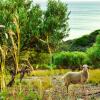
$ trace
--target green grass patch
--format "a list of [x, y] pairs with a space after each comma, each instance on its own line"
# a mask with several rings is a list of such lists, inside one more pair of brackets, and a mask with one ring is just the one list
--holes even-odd
[[[55, 70], [36, 70], [31, 73], [32, 76], [45, 76], [43, 77], [47, 76], [60, 75], [62, 75], [70, 71], [69, 69], [57, 69]], [[89, 76], [88, 83], [99, 84], [100, 82], [100, 69], [96, 69], [94, 70], [89, 70]]]
[[61, 75], [68, 72], [69, 71], [71, 70], [65, 69], [56, 69], [54, 70], [36, 70], [31, 73], [32, 76], [50, 76], [57, 75]]
[[91, 83], [96, 84], [100, 84], [100, 69], [97, 69], [93, 70], [89, 70], [89, 78], [88, 82]]

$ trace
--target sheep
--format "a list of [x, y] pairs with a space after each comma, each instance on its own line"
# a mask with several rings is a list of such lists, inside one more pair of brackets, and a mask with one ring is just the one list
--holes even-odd
[[82, 71], [78, 72], [69, 72], [65, 74], [62, 78], [64, 82], [64, 85], [67, 86], [67, 94], [68, 92], [68, 88], [70, 84], [83, 84], [87, 81], [88, 77], [88, 65], [84, 64], [86, 65], [81, 66], [83, 67]]

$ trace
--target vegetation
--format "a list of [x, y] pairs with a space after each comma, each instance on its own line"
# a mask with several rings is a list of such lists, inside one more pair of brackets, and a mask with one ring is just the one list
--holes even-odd
[[[28, 79], [28, 76], [25, 81], [24, 79], [23, 81], [20, 85], [18, 78], [16, 81], [14, 86], [6, 89], [6, 90], [0, 93], [0, 99], [4, 99], [3, 100], [7, 99], [10, 100], [8, 99], [12, 100], [14, 98], [24, 100], [34, 99], [37, 100], [41, 100], [42, 96], [41, 98], [41, 94], [43, 95], [46, 89], [47, 91], [50, 88], [54, 87], [52, 83], [51, 85], [51, 78], [50, 78], [52, 75], [54, 76], [59, 74], [60, 75], [61, 75], [69, 71], [70, 70], [65, 70], [61, 69], [63, 70], [52, 70], [53, 72], [54, 73], [52, 74], [50, 70], [39, 70], [41, 71], [37, 70], [32, 72], [32, 75], [37, 78], [37, 76], [41, 77], [37, 79], [30, 79], [30, 81], [26, 80]], [[96, 86], [100, 83], [100, 79], [99, 76], [100, 72], [97, 68], [96, 70], [89, 70], [90, 77], [88, 82], [89, 84], [96, 85]], [[71, 87], [74, 88], [76, 87]], [[58, 78], [57, 80], [59, 80]], [[78, 86], [77, 88], [79, 88]], [[57, 96], [59, 96], [58, 94]]]
[[0, 86], [2, 92], [4, 90], [6, 86], [5, 81], [5, 63], [6, 55], [7, 51], [5, 46], [2, 47], [0, 47], [1, 55], [1, 62], [0, 60], [1, 64], [1, 70], [0, 75], [1, 73], [0, 78], [0, 82], [1, 88]]
[[68, 14], [67, 4], [65, 4], [59, 1], [58, 2], [56, 1], [50, 0], [48, 1], [47, 10], [45, 11], [42, 10], [38, 4], [32, 4], [32, 1], [28, 0], [27, 1], [23, 0], [3, 0], [4, 1], [0, 1], [0, 23], [3, 25], [5, 25], [6, 29], [5, 31], [6, 33], [9, 28], [12, 29], [16, 34], [15, 26], [13, 22], [13, 18], [16, 16], [17, 16], [19, 21], [18, 23], [20, 28], [21, 36], [21, 49], [31, 48], [34, 47], [38, 52], [38, 50], [42, 51], [45, 45], [47, 48], [47, 41], [53, 49], [56, 45], [57, 47], [59, 43], [65, 36], [66, 38], [68, 27], [68, 21], [67, 23], [68, 17], [69, 12]]
[[98, 35], [100, 30], [97, 30], [93, 32], [88, 35], [85, 35], [77, 39], [71, 40], [66, 41], [60, 45], [59, 51], [84, 51], [82, 52], [86, 51], [86, 49], [91, 47], [96, 40], [96, 36]]
[[98, 35], [97, 36], [96, 41], [91, 48], [88, 49], [87, 52], [89, 59], [89, 60], [91, 64], [91, 66], [92, 64], [94, 68], [100, 68], [100, 62], [99, 64], [100, 60], [100, 34]]
[[[52, 88], [52, 90], [55, 89], [53, 85], [52, 80], [55, 81], [56, 78], [72, 69], [73, 70], [80, 69], [80, 68], [83, 64], [87, 64], [91, 66], [91, 68], [100, 68], [100, 33], [99, 35], [100, 30], [98, 30], [94, 32], [89, 35], [86, 35], [78, 39], [72, 40], [70, 40], [65, 42], [62, 40], [68, 36], [69, 27], [68, 24], [69, 17], [68, 19], [70, 13], [69, 13], [67, 5], [59, 0], [48, 0], [47, 8], [46, 10], [42, 10], [39, 4], [34, 4], [34, 0], [1, 0], [0, 3], [0, 100], [4, 100], [6, 99], [11, 100], [14, 98], [20, 100], [42, 100], [44, 95], [45, 91]], [[89, 84], [93, 84], [97, 85], [100, 83], [99, 74], [100, 74], [99, 69], [94, 69], [96, 70], [90, 70], [90, 75]], [[34, 81], [30, 80], [34, 78]], [[22, 81], [23, 77], [25, 79]]]
[[[47, 76], [50, 76], [61, 75], [70, 71], [72, 70], [64, 69], [59, 69], [61, 70], [57, 69], [54, 69], [56, 70], [52, 70], [52, 72], [49, 70], [37, 70], [32, 72], [31, 75], [34, 76], [45, 76], [43, 77]], [[92, 83], [93, 85], [98, 84], [100, 83], [100, 77], [99, 79], [100, 75], [99, 77], [100, 71], [99, 69], [92, 70], [94, 69], [90, 69], [89, 72], [89, 78], [88, 83]], [[76, 69], [76, 71], [77, 71], [77, 70]]]
[[80, 69], [80, 67], [84, 64], [88, 62], [88, 58], [86, 54], [87, 53], [81, 52], [60, 52], [62, 53], [55, 54], [54, 57], [54, 64], [58, 66], [60, 66], [66, 68], [76, 69], [76, 68]]
[[96, 85], [100, 84], [100, 78], [99, 80], [100, 70], [98, 69], [94, 69], [96, 70], [91, 70], [89, 71], [90, 75], [89, 78], [90, 76], [89, 81], [89, 83], [91, 83], [95, 85]]
[[[68, 17], [69, 12], [68, 14], [67, 4], [65, 4], [59, 1], [55, 1], [51, 0], [48, 1], [47, 10], [45, 11], [41, 10], [40, 6], [38, 4], [34, 5], [33, 6], [32, 1], [28, 0], [29, 1], [21, 0], [2, 0], [4, 1], [0, 1], [0, 23], [4, 25], [5, 27], [5, 29], [1, 29], [2, 34], [0, 34], [0, 39], [1, 37], [0, 43], [0, 47], [1, 55], [0, 59], [1, 65], [1, 89], [4, 88], [5, 88], [5, 71], [11, 75], [11, 79], [7, 86], [12, 86], [13, 82], [14, 83], [16, 75], [19, 74], [20, 74], [20, 82], [24, 76], [24, 74], [30, 72], [30, 67], [32, 71], [32, 66], [37, 66], [34, 68], [38, 68], [38, 66], [43, 67], [45, 67], [46, 63], [48, 64], [50, 65], [52, 62], [52, 52], [54, 52], [57, 48], [58, 45], [67, 34], [68, 28], [68, 21], [67, 23]], [[28, 52], [28, 51], [31, 47], [33, 49], [32, 52]], [[28, 54], [21, 56], [23, 52]], [[32, 58], [37, 57], [38, 55], [38, 58], [33, 60]], [[4, 46], [7, 48], [6, 49], [2, 47]], [[45, 52], [46, 53], [41, 53], [41, 52]], [[24, 51], [26, 48], [26, 52]], [[49, 56], [50, 54], [50, 58], [48, 58]], [[32, 65], [31, 66], [30, 61], [32, 64]], [[22, 53], [19, 52], [22, 51]], [[34, 51], [35, 53], [35, 54], [33, 53]], [[27, 58], [25, 57], [26, 55], [27, 57]], [[47, 63], [43, 62], [46, 61], [46, 62]]]

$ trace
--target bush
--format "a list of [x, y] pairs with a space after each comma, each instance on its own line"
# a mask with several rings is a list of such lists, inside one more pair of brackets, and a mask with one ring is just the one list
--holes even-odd
[[100, 35], [98, 35], [96, 39], [96, 42], [91, 48], [87, 49], [88, 59], [89, 57], [90, 62], [94, 69], [95, 68], [100, 68]]
[[7, 91], [4, 91], [0, 92], [0, 100], [6, 100], [8, 93]]
[[60, 52], [62, 53], [58, 53], [53, 56], [54, 60], [54, 64], [58, 66], [61, 66], [65, 68], [70, 68], [73, 69], [81, 67], [79, 66], [81, 65], [88, 62], [88, 59], [86, 53], [82, 52]]
[[32, 64], [34, 68], [46, 69], [50, 67], [47, 66], [50, 64], [50, 54], [48, 53], [44, 53], [40, 52], [42, 53], [37, 52], [33, 49], [32, 49], [25, 51], [21, 52], [20, 56], [21, 54], [20, 59], [21, 60], [29, 59], [30, 63]]
[[33, 64], [35, 68], [43, 69], [47, 69], [50, 62], [50, 57], [49, 53], [36, 53], [35, 56], [31, 55], [30, 54], [30, 59], [32, 66]]
[[39, 95], [33, 91], [30, 91], [28, 95], [24, 97], [24, 99], [22, 100], [41, 100]]

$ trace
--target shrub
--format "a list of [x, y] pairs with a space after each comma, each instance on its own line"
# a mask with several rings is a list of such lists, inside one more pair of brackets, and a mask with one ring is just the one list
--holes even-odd
[[33, 91], [30, 91], [28, 95], [24, 97], [24, 99], [22, 100], [41, 100], [39, 95]]
[[54, 58], [54, 64], [58, 66], [62, 66], [67, 68], [76, 69], [74, 68], [79, 68], [80, 66], [81, 65], [85, 63], [87, 63], [88, 59], [86, 53], [82, 52], [63, 52], [55, 54], [53, 58]]
[[4, 91], [0, 92], [0, 100], [6, 100], [6, 98], [8, 94], [8, 92], [7, 91]]
[[46, 69], [50, 67], [47, 66], [50, 64], [50, 54], [48, 53], [44, 53], [40, 52], [42, 53], [37, 52], [33, 49], [29, 49], [31, 50], [23, 50], [25, 51], [21, 52], [20, 57], [21, 62], [24, 60], [29, 59], [30, 63], [32, 64], [34, 68]]
[[48, 69], [49, 67], [48, 66], [50, 62], [50, 57], [49, 53], [36, 53], [34, 57], [32, 53], [32, 55], [30, 55], [30, 59], [31, 63], [33, 66], [33, 67], [39, 69], [37, 68], [42, 69]]
[[100, 68], [100, 35], [98, 35], [96, 39], [96, 42], [91, 48], [87, 49], [87, 54], [91, 64], [93, 67], [94, 68]]

